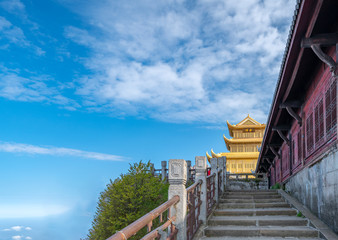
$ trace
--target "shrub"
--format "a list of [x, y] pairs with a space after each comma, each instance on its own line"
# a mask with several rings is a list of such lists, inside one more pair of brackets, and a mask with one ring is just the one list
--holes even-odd
[[[151, 174], [151, 166], [150, 162], [144, 163], [141, 161], [138, 163], [131, 164], [127, 174], [121, 174], [120, 177], [109, 183], [104, 191], [100, 195], [96, 212], [92, 223], [92, 227], [89, 231], [88, 238], [90, 240], [104, 240], [125, 227], [152, 210], [157, 207], [168, 199], [168, 189], [169, 185]], [[140, 239], [146, 232], [145, 228], [136, 235], [128, 239]]]

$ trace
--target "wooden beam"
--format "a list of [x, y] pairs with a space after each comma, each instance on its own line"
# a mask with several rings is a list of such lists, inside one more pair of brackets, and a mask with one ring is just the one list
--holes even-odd
[[282, 132], [282, 130], [277, 130], [277, 132], [282, 139], [288, 144], [286, 145], [290, 145], [290, 141], [289, 140]]
[[273, 164], [272, 163], [269, 158], [264, 158], [265, 161], [268, 162], [269, 165]]
[[273, 154], [279, 158], [280, 158], [280, 156], [276, 150], [274, 149], [275, 148], [269, 145], [269, 147]]
[[301, 42], [301, 47], [304, 48], [309, 48], [313, 45], [317, 45], [318, 44], [322, 46], [326, 46], [335, 45], [337, 42], [338, 44], [338, 33], [330, 33], [328, 34], [320, 34], [307, 38], [303, 38]]
[[[261, 158], [264, 159], [265, 158], [269, 159], [273, 159], [276, 157], [273, 155], [265, 155]], [[268, 149], [269, 149], [269, 148], [268, 147]]]
[[289, 125], [280, 125], [278, 126], [272, 127], [272, 131], [279, 131], [277, 130], [287, 131], [291, 128], [290, 127]]
[[281, 147], [282, 144], [278, 143], [272, 143], [268, 144], [269, 146], [278, 147], [278, 148]]
[[334, 76], [338, 76], [337, 75], [338, 64], [334, 61], [332, 57], [323, 52], [320, 45], [311, 45], [311, 48], [320, 60], [330, 67], [330, 71], [332, 72]]
[[285, 102], [280, 104], [280, 108], [292, 107], [296, 108], [300, 108], [302, 106], [302, 102], [300, 101], [287, 101]]
[[287, 112], [297, 121], [300, 126], [302, 125], [302, 120], [300, 116], [291, 108], [295, 107], [293, 108], [298, 108], [302, 105], [300, 101], [286, 101], [288, 102], [281, 103], [279, 107], [282, 109], [286, 108]]
[[321, 47], [324, 46], [329, 46], [336, 45], [336, 49], [337, 51], [338, 41], [338, 33], [330, 33], [328, 34], [322, 34], [318, 35], [308, 38], [303, 38], [301, 42], [301, 47], [304, 48], [311, 48], [320, 60], [330, 67], [330, 71], [332, 72], [333, 76], [338, 76], [338, 65], [331, 56], [328, 55], [322, 51]]
[[290, 107], [286, 107], [288, 113], [296, 120], [297, 120], [297, 121], [300, 127], [302, 124], [302, 120], [300, 116]]

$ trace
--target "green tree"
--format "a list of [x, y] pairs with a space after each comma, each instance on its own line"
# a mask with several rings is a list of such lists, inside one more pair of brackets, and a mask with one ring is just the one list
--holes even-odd
[[[96, 212], [92, 224], [92, 228], [89, 230], [88, 239], [93, 240], [104, 240], [152, 210], [168, 199], [168, 184], [161, 181], [159, 177], [152, 176], [151, 171], [151, 162], [145, 163], [141, 161], [138, 163], [131, 164], [127, 174], [121, 174], [120, 177], [109, 183], [104, 191], [100, 195]], [[145, 229], [130, 239], [139, 239], [146, 233]]]

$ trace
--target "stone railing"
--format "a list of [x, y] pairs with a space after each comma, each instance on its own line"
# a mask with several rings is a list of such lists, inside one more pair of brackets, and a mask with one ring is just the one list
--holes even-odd
[[227, 173], [226, 189], [231, 190], [255, 190], [262, 189], [260, 190], [268, 189], [269, 187], [268, 179], [266, 174], [260, 173], [259, 174], [253, 173], [243, 173], [233, 174]]
[[[168, 179], [168, 174], [167, 161], [161, 161], [161, 169], [156, 169], [153, 163], [152, 162], [151, 166], [152, 164], [151, 169], [153, 175], [158, 177], [161, 176], [161, 179], [165, 181], [169, 180]], [[191, 181], [194, 181], [195, 179], [195, 171], [194, 167], [191, 166], [191, 161], [189, 160], [187, 160], [187, 179]]]
[[[210, 175], [208, 176], [207, 162], [206, 157], [195, 157], [195, 167], [188, 167], [188, 161], [181, 159], [173, 159], [169, 160], [169, 169], [166, 169], [166, 164], [162, 163], [162, 173], [167, 173], [169, 184], [168, 201], [112, 236], [107, 240], [125, 240], [134, 235], [140, 230], [146, 226], [148, 230], [148, 234], [141, 239], [149, 239], [156, 239], [165, 240], [163, 239], [191, 240], [194, 236], [202, 224], [206, 224], [208, 216], [212, 213], [213, 209], [218, 202], [218, 198], [224, 191], [226, 180], [225, 157], [219, 158], [211, 158], [211, 164]], [[155, 218], [159, 217], [162, 223], [162, 215], [168, 210], [168, 220], [161, 226], [152, 231], [152, 222]], [[194, 169], [194, 183], [188, 188], [185, 186], [188, 179], [192, 179], [191, 174], [191, 169]]]
[[228, 179], [233, 179], [240, 180], [247, 179], [245, 180], [252, 179], [260, 179], [262, 180], [266, 178], [266, 173], [228, 173], [227, 176]]

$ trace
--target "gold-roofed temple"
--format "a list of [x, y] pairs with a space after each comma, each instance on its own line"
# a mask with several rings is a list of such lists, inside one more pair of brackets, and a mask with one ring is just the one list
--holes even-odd
[[266, 125], [258, 122], [252, 118], [248, 115], [247, 117], [237, 124], [233, 125], [227, 121], [227, 125], [229, 130], [229, 134], [232, 138], [228, 139], [223, 135], [224, 140], [227, 148], [230, 151], [228, 152], [215, 153], [211, 148], [211, 157], [207, 151], [206, 155], [210, 163], [210, 158], [226, 157], [226, 167], [228, 172], [233, 173], [250, 173], [256, 169], [257, 160], [259, 155], [259, 148], [261, 144], [265, 129]]

